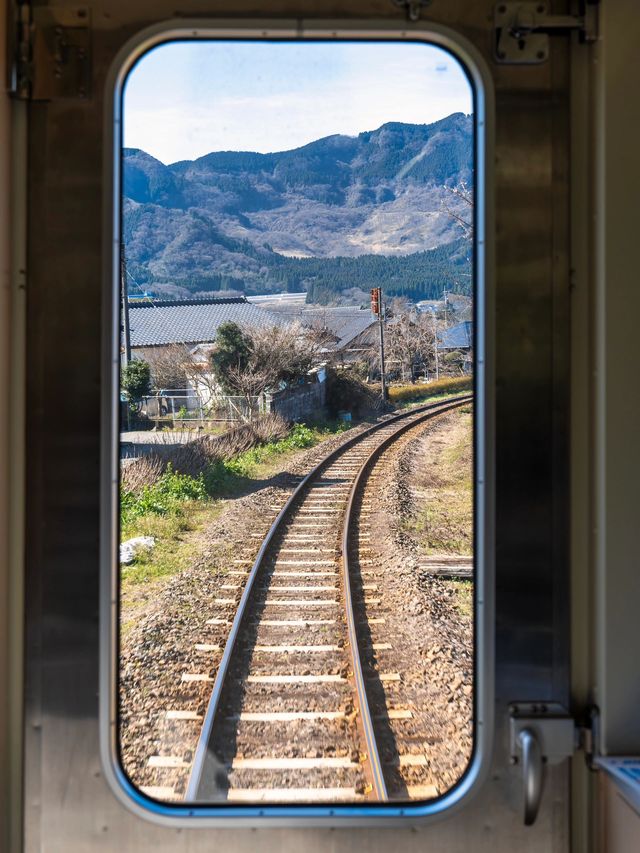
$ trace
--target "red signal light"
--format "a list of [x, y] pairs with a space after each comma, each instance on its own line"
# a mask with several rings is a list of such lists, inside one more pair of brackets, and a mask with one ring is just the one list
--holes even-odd
[[380, 311], [380, 288], [373, 288], [370, 290], [371, 300], [371, 309], [374, 314], [379, 315]]

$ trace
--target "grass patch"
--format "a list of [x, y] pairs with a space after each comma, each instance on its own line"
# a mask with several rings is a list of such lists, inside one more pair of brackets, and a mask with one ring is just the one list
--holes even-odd
[[473, 582], [469, 580], [454, 580], [449, 582], [454, 590], [455, 594], [455, 604], [456, 608], [461, 615], [465, 617], [472, 618], [474, 605], [473, 598]]
[[447, 488], [442, 501], [427, 507], [413, 524], [413, 529], [421, 536], [426, 553], [444, 553], [460, 555], [472, 555], [467, 519], [470, 494], [461, 494]]
[[388, 388], [388, 397], [390, 402], [397, 405], [406, 404], [444, 395], [453, 394], [472, 389], [473, 380], [471, 376], [464, 376], [460, 377], [449, 377], [428, 383], [416, 383], [401, 385], [393, 385]]
[[424, 551], [429, 554], [441, 553], [463, 555], [472, 555], [473, 507], [471, 421], [470, 413], [459, 412], [445, 433], [440, 433], [440, 441], [444, 441], [444, 446], [439, 447], [434, 443], [434, 456], [425, 460], [424, 472], [417, 484], [425, 494], [418, 514], [407, 524], [416, 535]]
[[236, 455], [228, 460], [218, 460], [209, 465], [206, 471], [197, 477], [176, 473], [169, 467], [153, 485], [144, 486], [138, 493], [121, 488], [121, 541], [140, 536], [152, 536], [157, 542], [152, 550], [140, 553], [130, 565], [121, 567], [121, 576], [124, 588], [156, 580], [186, 569], [205, 545], [204, 541], [199, 542], [196, 535], [222, 511], [223, 504], [220, 498], [232, 496], [246, 489], [248, 482], [263, 478], [287, 456], [314, 445], [349, 428], [342, 421], [323, 421], [310, 425], [296, 424], [286, 437], [257, 446]]
[[310, 448], [332, 436], [345, 431], [349, 426], [341, 421], [322, 421], [311, 425], [296, 424], [286, 438], [255, 447], [240, 454], [229, 460], [222, 460], [211, 465], [205, 475], [205, 483], [209, 495], [233, 495], [242, 490], [248, 480], [260, 479], [268, 475], [276, 465], [280, 466], [285, 457], [300, 450]]
[[[153, 485], [144, 486], [138, 494], [121, 488], [120, 506], [121, 514], [121, 526], [124, 534], [131, 527], [135, 526], [136, 520], [148, 516], [179, 516], [185, 503], [196, 501], [205, 501], [208, 497], [203, 474], [196, 478], [183, 474], [179, 474], [173, 471], [170, 466]], [[138, 532], [134, 535], [144, 535]]]
[[[214, 506], [211, 500], [203, 503], [192, 501], [169, 514], [162, 516], [149, 514], [139, 519], [133, 534], [152, 536], [156, 539], [156, 544], [152, 550], [140, 553], [132, 564], [121, 567], [121, 580], [125, 589], [139, 584], [151, 582], [187, 569], [199, 552], [208, 546], [204, 538], [200, 544], [193, 535], [203, 530], [207, 524], [211, 522], [222, 509], [222, 505]], [[130, 536], [123, 533], [123, 539]]]

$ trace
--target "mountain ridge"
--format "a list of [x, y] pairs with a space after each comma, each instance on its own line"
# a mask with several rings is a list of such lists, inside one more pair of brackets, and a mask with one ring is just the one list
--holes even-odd
[[228, 287], [259, 293], [267, 291], [279, 283], [294, 288], [310, 284], [291, 260], [325, 258], [328, 266], [336, 267], [340, 258], [405, 256], [429, 253], [448, 245], [459, 256], [460, 229], [442, 204], [459, 209], [461, 202], [446, 189], [472, 183], [472, 117], [456, 113], [429, 125], [389, 122], [353, 137], [333, 134], [293, 149], [271, 153], [220, 151], [166, 165], [140, 149], [124, 149], [124, 232], [128, 264], [138, 280], [161, 291], [169, 285], [193, 292]]

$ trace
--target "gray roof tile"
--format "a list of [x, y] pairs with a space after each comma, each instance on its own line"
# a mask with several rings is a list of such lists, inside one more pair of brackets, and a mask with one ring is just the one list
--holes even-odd
[[342, 350], [355, 338], [375, 323], [376, 319], [370, 310], [352, 306], [323, 307], [317, 306], [311, 307], [282, 304], [282, 306], [273, 306], [272, 310], [281, 316], [286, 317], [291, 321], [296, 320], [307, 326], [319, 330], [325, 329], [335, 336], [337, 340], [336, 344], [327, 346], [328, 350]]
[[438, 349], [470, 349], [473, 345], [473, 324], [469, 321], [465, 321], [444, 330], [439, 334], [439, 338]]
[[131, 347], [154, 346], [175, 343], [194, 344], [212, 342], [219, 326], [226, 322], [234, 322], [244, 328], [269, 328], [286, 325], [290, 322], [289, 318], [265, 310], [239, 297], [202, 300], [187, 300], [140, 302], [129, 302], [129, 311]]

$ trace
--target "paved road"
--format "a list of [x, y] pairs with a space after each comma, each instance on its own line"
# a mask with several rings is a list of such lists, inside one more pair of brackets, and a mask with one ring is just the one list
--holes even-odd
[[122, 443], [146, 444], [182, 444], [187, 443], [200, 435], [202, 431], [194, 430], [159, 431], [147, 430], [140, 430], [138, 431], [124, 431], [120, 433], [120, 438]]
[[185, 444], [201, 435], [202, 431], [196, 430], [156, 431], [150, 430], [146, 431], [125, 431], [120, 434], [120, 459], [134, 458], [150, 453], [158, 446], [169, 447]]

